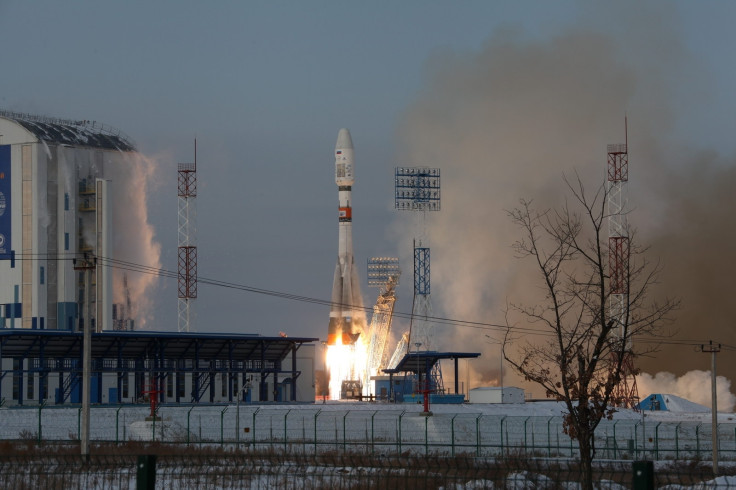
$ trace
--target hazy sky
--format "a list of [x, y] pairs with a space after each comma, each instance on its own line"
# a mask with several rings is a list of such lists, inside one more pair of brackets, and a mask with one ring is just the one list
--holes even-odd
[[[545, 1], [329, 1], [177, 2], [18, 1], [0, 0], [0, 45], [3, 49], [0, 77], [0, 107], [10, 110], [103, 122], [123, 130], [157, 166], [150, 184], [149, 214], [162, 250], [162, 268], [176, 271], [177, 221], [176, 164], [193, 159], [193, 138], [198, 139], [198, 216], [199, 276], [329, 301], [337, 249], [337, 194], [332, 153], [339, 128], [350, 128], [356, 150], [353, 225], [356, 260], [365, 282], [365, 261], [370, 256], [400, 256], [404, 272], [397, 310], [410, 312], [412, 291], [411, 232], [393, 209], [393, 170], [395, 166], [439, 165], [453, 184], [451, 154], [417, 149], [417, 111], [448, 91], [438, 88], [457, 66], [468, 73], [485, 59], [507, 59], [483, 56], [508, 44], [514, 48], [552, 46], [569, 32], [601, 34], [604, 53], [643, 80], [625, 101], [629, 104], [666, 100], [668, 115], [640, 122], [650, 134], [657, 125], [667, 126], [658, 142], [684, 141], [692, 151], [714, 152], [732, 166], [736, 152], [736, 68], [734, 63], [736, 3], [728, 1], [607, 2]], [[197, 302], [196, 330], [326, 337], [329, 307], [201, 285]], [[161, 278], [153, 295], [151, 325], [160, 330], [176, 330], [176, 282]], [[596, 116], [610, 118], [609, 132], [582, 143], [595, 149], [580, 165], [605, 165], [605, 147], [598, 142], [619, 143], [624, 112], [628, 111], [636, 128], [636, 107], [627, 106]], [[435, 315], [474, 321], [501, 322], [501, 312], [461, 308], [454, 312], [452, 302], [433, 297]], [[483, 200], [497, 212], [515, 205], [511, 192], [498, 202]], [[553, 62], [560, 51], [559, 66], [571, 61], [563, 48], [544, 56]], [[431, 264], [439, 269], [451, 250], [441, 248]], [[376, 291], [363, 287], [366, 305], [374, 303]], [[510, 62], [488, 70], [522, 70]], [[531, 189], [520, 182], [518, 198]], [[494, 294], [493, 289], [476, 292], [479, 298]], [[565, 119], [565, 111], [558, 108], [555, 117]], [[568, 146], [578, 144], [572, 133]], [[439, 280], [453, 281], [445, 272]], [[465, 350], [479, 349], [476, 341]], [[648, 78], [648, 69], [660, 75]]]

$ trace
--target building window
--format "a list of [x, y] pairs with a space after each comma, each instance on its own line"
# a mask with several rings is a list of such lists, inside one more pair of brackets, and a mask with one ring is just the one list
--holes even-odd
[[13, 362], [13, 400], [18, 400], [20, 396], [20, 391], [21, 373], [19, 372], [21, 368], [21, 363], [19, 359], [14, 359]]
[[185, 397], [185, 373], [181, 372], [177, 372], [177, 395], [180, 399], [181, 398]]
[[41, 285], [44, 285], [45, 279], [45, 268], [42, 266], [40, 266], [39, 279], [39, 281]]
[[169, 373], [166, 377], [166, 394], [167, 398], [173, 398], [173, 373]]
[[66, 193], [64, 195], [64, 210], [67, 211], [69, 210], [69, 195], [70, 194]]
[[29, 373], [27, 379], [28, 377], [27, 388], [27, 394], [26, 399], [31, 401], [34, 397], [34, 390], [35, 378], [34, 374]]
[[64, 236], [64, 250], [69, 250], [69, 233], [65, 233]]

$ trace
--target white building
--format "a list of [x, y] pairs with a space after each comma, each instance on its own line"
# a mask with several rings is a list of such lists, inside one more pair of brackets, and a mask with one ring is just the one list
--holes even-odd
[[97, 267], [92, 274], [89, 285], [85, 287], [84, 272], [76, 269], [72, 258], [81, 259], [85, 252], [102, 260], [113, 256], [111, 190], [115, 183], [116, 168], [125, 166], [135, 152], [133, 145], [117, 131], [97, 123], [86, 121], [71, 121], [0, 111], [0, 278], [0, 328], [26, 328], [76, 330], [84, 319], [85, 294], [88, 289], [91, 310], [89, 316], [97, 331], [112, 330], [112, 273], [110, 267]]
[[496, 404], [501, 403], [525, 403], [525, 397], [523, 389], [515, 387], [480, 387], [469, 390], [469, 403], [492, 403]]

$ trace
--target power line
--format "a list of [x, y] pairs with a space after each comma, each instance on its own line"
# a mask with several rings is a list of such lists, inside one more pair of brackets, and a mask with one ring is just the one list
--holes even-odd
[[[210, 278], [198, 277], [198, 283], [211, 286], [264, 295], [282, 299], [330, 307], [334, 305], [362, 310], [367, 313], [373, 311], [372, 307], [357, 307], [311, 297], [256, 287]], [[429, 316], [425, 318], [438, 324], [489, 331], [510, 331], [510, 333], [543, 336], [554, 336], [554, 332], [528, 327], [508, 327], [507, 325], [442, 317]], [[178, 279], [178, 272], [134, 262], [104, 257], [98, 257], [98, 264], [106, 267], [172, 279]], [[78, 259], [85, 256], [80, 253], [63, 252], [61, 253], [38, 253], [16, 254], [16, 260], [51, 260], [66, 261]], [[695, 339], [673, 339], [663, 336], [636, 337], [638, 342], [673, 346], [678, 345], [696, 347], [706, 342]], [[409, 320], [416, 315], [404, 312], [394, 312], [393, 316]], [[721, 344], [723, 350], [736, 350], [736, 346]]]

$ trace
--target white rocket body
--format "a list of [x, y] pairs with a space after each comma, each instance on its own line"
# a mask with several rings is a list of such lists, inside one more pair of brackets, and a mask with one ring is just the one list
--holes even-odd
[[328, 331], [328, 345], [343, 344], [355, 344], [364, 327], [364, 312], [359, 280], [353, 256], [351, 191], [354, 180], [354, 152], [350, 132], [346, 129], [340, 129], [335, 149], [335, 181], [338, 186], [339, 200], [338, 227], [339, 236], [338, 247], [338, 255], [333, 284], [332, 301]]

